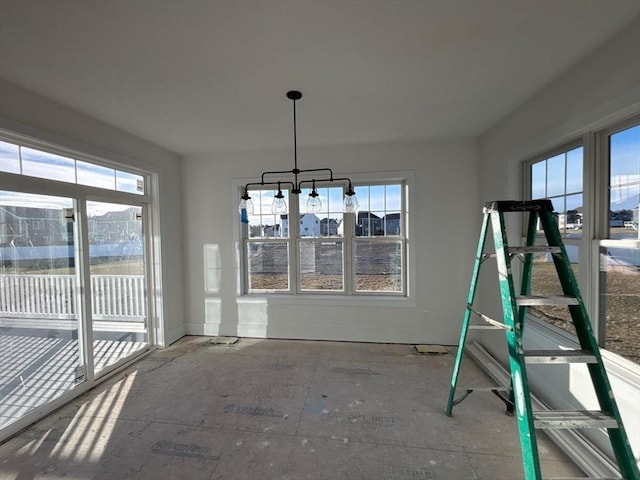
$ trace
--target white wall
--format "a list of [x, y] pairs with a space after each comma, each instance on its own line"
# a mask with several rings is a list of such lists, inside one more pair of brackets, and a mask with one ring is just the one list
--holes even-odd
[[[577, 64], [491, 129], [480, 138], [481, 178], [481, 197], [483, 201], [503, 199], [521, 199], [520, 165], [522, 161], [553, 147], [580, 137], [584, 134], [625, 118], [640, 110], [640, 16], [608, 42]], [[541, 397], [557, 408], [592, 404], [593, 397], [588, 392], [590, 388], [574, 367], [551, 369], [546, 368], [544, 377], [533, 371], [529, 382]], [[640, 455], [640, 437], [637, 433], [640, 427], [637, 407], [640, 403], [640, 389], [638, 372], [625, 374], [625, 368], [607, 362], [612, 384], [628, 430], [633, 433], [631, 439], [636, 455]], [[525, 339], [527, 348], [550, 349], [564, 344], [559, 338], [550, 335], [531, 323]], [[481, 309], [488, 314], [500, 316], [499, 298], [494, 287], [488, 286], [481, 294]], [[483, 345], [504, 361], [504, 336], [482, 336]], [[510, 237], [517, 238], [520, 231], [519, 222], [512, 222], [509, 229]], [[483, 284], [497, 284], [497, 277], [488, 275], [485, 270], [483, 274]], [[593, 438], [602, 445], [608, 444], [605, 438]], [[629, 383], [628, 378], [634, 378], [635, 386]]]
[[[238, 246], [236, 242], [238, 192], [233, 186], [234, 180], [253, 181], [265, 170], [290, 169], [293, 162], [291, 149], [211, 155], [184, 159], [183, 180], [186, 253], [187, 333], [194, 334], [389, 342], [456, 344], [476, 239], [469, 232], [475, 232], [479, 221], [477, 150], [476, 141], [437, 142], [298, 148], [300, 168], [324, 166], [334, 168], [336, 175], [362, 172], [409, 171], [413, 183], [409, 208], [415, 213], [409, 232], [412, 299], [383, 301], [372, 297], [347, 298], [335, 296], [239, 296]], [[375, 175], [384, 179], [384, 173]]]
[[38, 95], [1, 80], [0, 85], [0, 127], [15, 132], [89, 154], [158, 173], [159, 189], [160, 229], [162, 240], [161, 268], [162, 272], [162, 305], [164, 324], [159, 336], [167, 346], [184, 335], [184, 312], [182, 244], [182, 209], [180, 160], [176, 155], [148, 142]]

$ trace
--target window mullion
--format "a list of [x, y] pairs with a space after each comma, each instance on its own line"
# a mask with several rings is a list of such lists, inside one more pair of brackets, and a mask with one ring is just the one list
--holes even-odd
[[289, 236], [287, 240], [289, 243], [289, 265], [290, 293], [299, 294], [301, 290], [300, 281], [300, 259], [299, 255], [300, 249], [300, 221], [299, 194], [289, 194]]
[[343, 232], [343, 245], [344, 253], [343, 258], [344, 292], [347, 295], [353, 295], [355, 288], [355, 259], [353, 253], [355, 249], [355, 220], [356, 214], [345, 212], [343, 218], [344, 225]]
[[240, 235], [242, 248], [241, 255], [242, 262], [245, 267], [246, 268], [242, 268], [242, 279], [241, 290], [242, 294], [247, 294], [249, 290], [249, 270], [248, 266], [249, 236], [249, 225], [244, 223], [240, 222], [241, 233]]
[[592, 240], [599, 229], [596, 215], [599, 210], [596, 206], [597, 190], [597, 153], [598, 143], [594, 134], [588, 133], [583, 136], [583, 209], [582, 236], [579, 243], [579, 265], [578, 278], [581, 291], [594, 331], [598, 332], [598, 294], [598, 279], [599, 271], [597, 247], [594, 254], [594, 246]]

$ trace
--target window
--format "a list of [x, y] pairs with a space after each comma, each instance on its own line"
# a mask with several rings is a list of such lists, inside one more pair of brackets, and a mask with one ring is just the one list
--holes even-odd
[[531, 180], [530, 187], [531, 199], [541, 199], [546, 198], [551, 199], [556, 213], [558, 225], [564, 238], [579, 238], [581, 234], [583, 210], [583, 146], [578, 146], [561, 152], [550, 157], [531, 163]]
[[600, 243], [599, 255], [600, 261], [599, 292], [600, 340], [605, 348], [640, 363], [640, 350], [638, 339], [634, 336], [640, 324], [640, 234], [638, 226], [638, 215], [640, 204], [640, 123], [606, 134], [607, 155], [605, 159], [608, 170], [608, 194], [604, 200], [608, 205], [606, 210], [608, 218], [603, 227], [603, 239]]
[[609, 197], [609, 208], [608, 239], [627, 239], [638, 240], [638, 208], [640, 201], [640, 125], [636, 125], [618, 132], [608, 135]]
[[248, 216], [248, 223], [243, 228], [245, 251], [245, 292], [253, 292], [363, 294], [403, 295], [406, 291], [405, 280], [406, 239], [404, 219], [404, 182], [354, 186], [361, 206], [357, 214], [343, 212], [343, 186], [322, 186], [317, 188], [321, 204], [320, 210], [314, 213], [307, 212], [306, 205], [310, 190], [305, 188], [297, 197], [283, 191], [289, 209], [286, 214], [276, 215], [272, 213], [271, 206], [276, 190], [254, 190], [249, 192], [254, 204], [254, 213]]
[[92, 187], [102, 188], [120, 192], [132, 193], [141, 195], [145, 194], [145, 185], [144, 176], [56, 154], [42, 150], [0, 141], [0, 172], [6, 172], [70, 183], [75, 183]]
[[[640, 344], [634, 336], [640, 322], [640, 237], [638, 225], [638, 213], [640, 205], [640, 118], [637, 117], [597, 132], [589, 132], [584, 135], [585, 148], [576, 143], [525, 163], [524, 173], [526, 198], [548, 198], [552, 200], [563, 239], [601, 347], [640, 364]], [[531, 293], [545, 295], [562, 293], [554, 266], [547, 255], [540, 255], [534, 263]], [[530, 314], [571, 333], [575, 333], [566, 307], [530, 308]], [[592, 208], [583, 201], [589, 197]]]
[[[578, 274], [580, 240], [582, 236], [583, 216], [583, 147], [579, 145], [572, 145], [529, 163], [529, 184], [527, 185], [530, 199], [540, 199], [547, 198], [552, 201], [557, 222], [570, 260], [575, 274]], [[531, 288], [533, 294], [542, 295], [556, 295], [563, 293], [551, 256], [547, 254], [538, 254], [534, 259]], [[530, 313], [545, 320], [550, 323], [571, 333], [575, 333], [568, 309], [563, 306], [530, 307]], [[543, 233], [540, 229], [538, 233], [542, 238]]]
[[[274, 215], [271, 208], [276, 191], [256, 190], [249, 192], [254, 204], [254, 214], [249, 216], [246, 245], [247, 286], [249, 291], [277, 291], [286, 292], [290, 291], [290, 240], [289, 236], [290, 230], [289, 214]], [[284, 190], [285, 202], [290, 205], [288, 191]]]
[[[145, 191], [145, 178], [151, 178], [152, 173], [116, 168], [111, 162], [1, 130], [0, 135], [0, 325], [3, 341], [16, 350], [16, 354], [0, 356], [0, 390], [7, 393], [2, 400], [3, 414], [0, 418], [0, 438], [18, 422], [30, 422], [59, 404], [61, 396], [77, 396], [132, 357], [142, 352], [155, 342], [156, 322], [161, 320], [161, 312], [154, 310], [160, 288], [152, 283], [151, 272], [161, 280], [156, 247], [161, 240], [152, 214], [154, 206], [153, 192]], [[12, 388], [19, 383], [23, 388]]]
[[18, 145], [16, 145], [5, 142], [0, 141], [0, 171], [11, 173], [20, 173], [20, 166], [19, 149]]
[[[345, 255], [344, 228], [341, 228], [347, 215], [343, 213], [343, 187], [326, 187], [317, 189], [322, 206], [320, 211], [316, 213], [300, 213], [300, 227], [298, 246], [298, 262], [299, 290], [303, 292], [324, 291], [338, 293], [345, 291], [344, 265]], [[305, 212], [307, 199], [311, 190], [304, 189], [299, 196], [298, 207], [298, 212]]]
[[362, 210], [358, 211], [356, 218], [354, 248], [355, 270], [355, 291], [360, 292], [393, 292], [398, 293], [403, 291], [403, 263], [405, 243], [403, 238], [402, 215], [402, 189], [400, 184], [361, 186], [355, 188]]

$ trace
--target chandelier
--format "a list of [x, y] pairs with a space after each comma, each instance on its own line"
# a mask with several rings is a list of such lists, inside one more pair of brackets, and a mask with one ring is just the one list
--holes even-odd
[[246, 183], [239, 205], [240, 213], [244, 216], [253, 214], [254, 206], [249, 193], [249, 187], [260, 186], [277, 185], [277, 189], [272, 206], [272, 214], [286, 214], [288, 210], [282, 190], [282, 186], [289, 186], [291, 193], [297, 195], [302, 193], [302, 187], [306, 184], [312, 186], [306, 206], [307, 213], [319, 213], [322, 209], [322, 203], [316, 188], [316, 182], [321, 183], [339, 182], [349, 184], [344, 194], [343, 207], [344, 212], [353, 213], [357, 212], [359, 205], [351, 180], [347, 178], [335, 178], [331, 168], [299, 169], [297, 159], [296, 101], [302, 97], [301, 92], [293, 90], [286, 93], [287, 98], [293, 101], [293, 115], [294, 169], [282, 171], [266, 171], [262, 173], [260, 182]]

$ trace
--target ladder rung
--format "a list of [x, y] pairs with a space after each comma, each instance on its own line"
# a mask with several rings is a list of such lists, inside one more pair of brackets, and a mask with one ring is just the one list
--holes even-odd
[[[505, 324], [501, 322], [495, 320], [483, 314], [475, 309], [469, 304], [467, 304], [467, 308], [476, 315], [484, 321], [496, 328], [499, 328], [505, 330], [511, 331], [512, 328]], [[468, 327], [471, 328], [471, 326]]]
[[505, 327], [493, 325], [487, 325], [473, 324], [468, 326], [468, 329], [473, 330], [503, 330], [506, 328]]
[[575, 297], [560, 295], [557, 296], [520, 296], [516, 298], [517, 306], [537, 306], [560, 305], [579, 305], [579, 300]]
[[529, 364], [549, 364], [584, 363], [597, 363], [596, 357], [591, 352], [584, 350], [531, 350], [525, 352], [525, 362]]
[[616, 419], [607, 413], [600, 411], [539, 411], [533, 412], [534, 424], [536, 428], [543, 429], [563, 429], [586, 428], [617, 428], [618, 426]]
[[508, 392], [510, 389], [510, 387], [504, 386], [481, 386], [479, 387], [469, 386], [467, 387], [457, 387], [457, 390], [462, 390], [478, 392], [490, 392], [497, 391]]
[[[508, 247], [507, 249], [510, 256], [522, 255], [529, 253], [553, 253], [551, 254], [561, 253], [561, 247], [557, 246], [536, 245], [532, 246], [516, 246]], [[496, 258], [497, 254], [494, 252], [484, 253], [483, 252], [482, 257], [483, 261], [490, 258]]]
[[509, 254], [514, 254], [539, 253], [561, 253], [561, 249], [559, 246], [537, 245], [532, 246], [514, 246], [508, 247]]

